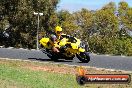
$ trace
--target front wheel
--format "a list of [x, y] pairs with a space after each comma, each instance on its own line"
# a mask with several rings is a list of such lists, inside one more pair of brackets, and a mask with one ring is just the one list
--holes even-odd
[[81, 53], [76, 55], [79, 60], [84, 63], [88, 63], [90, 61], [90, 57], [88, 53], [86, 52], [81, 52]]

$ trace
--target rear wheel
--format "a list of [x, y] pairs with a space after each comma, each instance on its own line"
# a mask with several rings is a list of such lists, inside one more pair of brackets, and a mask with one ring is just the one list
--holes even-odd
[[51, 56], [50, 59], [54, 61], [58, 61], [58, 57], [55, 55]]
[[[53, 55], [51, 56], [47, 54], [47, 55], [50, 59], [54, 61], [58, 61], [58, 55], [57, 54], [49, 53]], [[50, 50], [46, 49], [47, 52], [50, 52], [48, 51]]]
[[88, 53], [86, 52], [81, 52], [81, 53], [76, 55], [79, 60], [84, 63], [88, 63], [90, 61], [90, 57]]
[[51, 55], [46, 55], [53, 61], [58, 61], [58, 57], [55, 55], [49, 56]]

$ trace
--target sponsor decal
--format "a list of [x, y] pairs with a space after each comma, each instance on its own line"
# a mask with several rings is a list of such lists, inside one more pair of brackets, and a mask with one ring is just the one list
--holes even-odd
[[130, 83], [131, 79], [131, 76], [128, 74], [87, 74], [85, 70], [81, 67], [79, 67], [78, 72], [78, 74], [76, 76], [77, 83], [81, 85], [88, 83], [91, 83], [89, 84], [94, 83], [98, 83], [98, 84], [102, 83], [106, 84], [110, 83], [115, 84]]

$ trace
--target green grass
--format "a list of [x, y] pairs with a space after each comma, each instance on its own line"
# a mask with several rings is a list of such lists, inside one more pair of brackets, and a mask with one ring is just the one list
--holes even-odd
[[11, 80], [7, 80], [3, 78], [4, 79], [0, 79], [0, 88], [25, 88], [25, 86], [17, 83]]
[[[27, 65], [38, 66], [45, 66], [50, 65], [54, 66], [56, 65], [55, 64], [45, 63], [43, 63], [23, 61], [1, 60], [0, 58], [0, 88], [132, 88], [132, 83], [128, 84], [87, 84], [83, 86], [78, 85], [76, 81], [76, 76], [71, 74], [64, 74], [51, 72], [39, 70], [32, 70], [27, 68], [23, 68], [24, 65], [29, 66]], [[55, 66], [62, 67], [65, 65], [57, 65]]]
[[[43, 71], [33, 71], [28, 69], [16, 68], [12, 66], [12, 67], [4, 65], [1, 64], [0, 67], [0, 79], [1, 81], [4, 80], [4, 82], [7, 81], [7, 85], [6, 83], [5, 86], [10, 86], [9, 81], [11, 81], [15, 82], [15, 86], [17, 86], [19, 87], [17, 88], [21, 88], [18, 86], [20, 86], [22, 85], [22, 87], [29, 88], [77, 88], [81, 87], [76, 83], [75, 77], [74, 75], [66, 74], [61, 74], [49, 72]], [[9, 88], [7, 87], [2, 87], [5, 88]]]

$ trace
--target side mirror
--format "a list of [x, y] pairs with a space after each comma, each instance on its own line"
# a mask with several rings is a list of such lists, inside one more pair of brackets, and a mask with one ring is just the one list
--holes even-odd
[[86, 53], [87, 52], [89, 51], [89, 47], [87, 43], [85, 46]]
[[76, 37], [77, 35], [75, 32], [74, 36]]
[[67, 38], [70, 38], [70, 35], [67, 35]]

